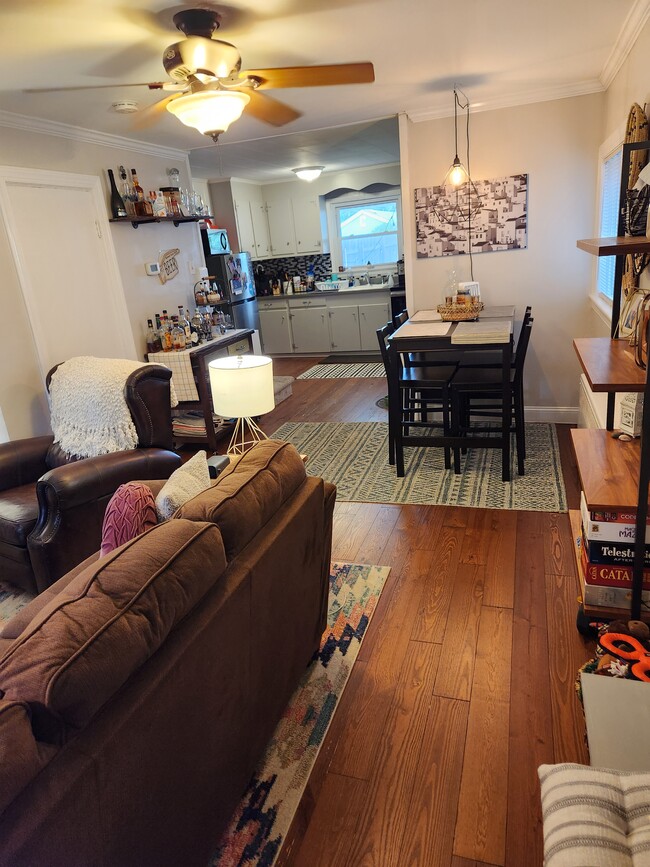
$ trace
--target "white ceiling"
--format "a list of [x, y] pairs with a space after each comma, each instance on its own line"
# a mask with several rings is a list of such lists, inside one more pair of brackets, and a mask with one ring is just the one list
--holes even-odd
[[[267, 180], [287, 178], [287, 169], [306, 163], [326, 164], [329, 169], [393, 162], [398, 158], [395, 122], [368, 123], [404, 112], [415, 119], [449, 115], [453, 107], [452, 87], [456, 81], [478, 109], [603, 90], [610, 81], [635, 32], [647, 19], [649, 0], [489, 0], [264, 0], [230, 0], [230, 5], [214, 4], [224, 15], [218, 37], [236, 43], [246, 68], [372, 61], [376, 76], [375, 84], [271, 91], [272, 95], [303, 112], [302, 117], [279, 130], [244, 115], [215, 145], [165, 112], [157, 125], [146, 129], [133, 128], [133, 115], [117, 115], [110, 104], [121, 99], [136, 99], [142, 108], [158, 100], [161, 94], [125, 83], [165, 80], [161, 59], [163, 48], [182, 37], [170, 22], [179, 7], [157, 0], [1, 0], [0, 18], [3, 46], [0, 55], [0, 110], [58, 122], [189, 151], [197, 175], [206, 177], [235, 176]], [[109, 84], [105, 89], [26, 95], [25, 88]]]

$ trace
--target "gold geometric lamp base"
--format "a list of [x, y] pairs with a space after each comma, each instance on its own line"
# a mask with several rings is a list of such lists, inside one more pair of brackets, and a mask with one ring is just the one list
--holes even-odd
[[214, 412], [222, 417], [236, 419], [236, 424], [227, 450], [228, 454], [241, 455], [267, 436], [253, 419], [270, 411], [275, 407], [272, 359], [265, 356], [246, 355], [244, 356], [232, 356], [213, 360], [208, 364]]

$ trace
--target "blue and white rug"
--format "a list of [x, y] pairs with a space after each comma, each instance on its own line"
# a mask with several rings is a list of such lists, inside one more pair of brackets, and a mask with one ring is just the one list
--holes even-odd
[[397, 478], [395, 467], [388, 464], [388, 424], [383, 422], [327, 423], [286, 423], [272, 437], [292, 442], [300, 452], [308, 455], [307, 470], [309, 474], [322, 477], [337, 485], [337, 500], [342, 501], [461, 506], [466, 507], [561, 512], [567, 509], [558, 442], [554, 424], [526, 424], [527, 455], [524, 476], [517, 476], [516, 455], [513, 436], [511, 456], [511, 482], [504, 483], [501, 478], [501, 450], [497, 448], [472, 449], [461, 457], [462, 472], [458, 475], [444, 468], [444, 457], [442, 448], [405, 447], [405, 477]]

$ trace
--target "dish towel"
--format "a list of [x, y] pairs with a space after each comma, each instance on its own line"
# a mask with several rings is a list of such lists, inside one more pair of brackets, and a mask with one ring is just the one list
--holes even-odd
[[[83, 458], [119, 451], [134, 449], [138, 444], [137, 432], [124, 396], [125, 381], [133, 371], [145, 365], [141, 362], [127, 359], [117, 359], [82, 356], [72, 358], [60, 365], [52, 376], [50, 387], [51, 424], [55, 440], [67, 454]], [[176, 406], [178, 402], [170, 380], [171, 406]]]

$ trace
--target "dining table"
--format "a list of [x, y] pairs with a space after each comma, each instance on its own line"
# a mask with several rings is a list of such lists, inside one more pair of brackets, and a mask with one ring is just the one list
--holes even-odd
[[[500, 448], [502, 453], [502, 481], [510, 482], [510, 440], [512, 420], [512, 404], [511, 371], [516, 310], [514, 306], [485, 306], [475, 321], [485, 323], [489, 320], [503, 320], [506, 339], [496, 343], [492, 338], [487, 342], [481, 342], [480, 328], [467, 328], [464, 323], [441, 321], [432, 310], [429, 317], [419, 313], [410, 318], [388, 338], [388, 363], [389, 435], [396, 444], [395, 457], [397, 477], [405, 475], [403, 446], [413, 446], [463, 448]], [[402, 430], [400, 385], [399, 380], [405, 352], [422, 354], [434, 364], [458, 363], [469, 354], [482, 353], [477, 358], [485, 358], [484, 353], [490, 353], [490, 357], [499, 359], [502, 373], [502, 408], [500, 428], [495, 428], [495, 435], [456, 435], [453, 430], [449, 433], [420, 435], [404, 434]], [[455, 342], [454, 334], [463, 323], [463, 342]]]

